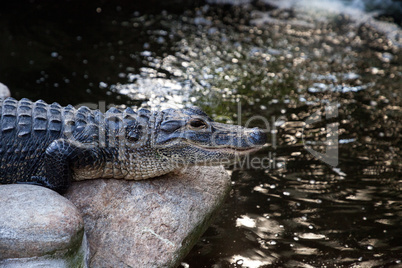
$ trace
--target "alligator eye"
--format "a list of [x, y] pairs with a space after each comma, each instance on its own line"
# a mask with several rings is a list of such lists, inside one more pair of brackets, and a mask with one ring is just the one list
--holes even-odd
[[199, 128], [197, 129], [204, 128], [207, 126], [206, 122], [200, 119], [195, 118], [197, 119], [192, 119], [189, 121], [189, 125], [193, 128]]

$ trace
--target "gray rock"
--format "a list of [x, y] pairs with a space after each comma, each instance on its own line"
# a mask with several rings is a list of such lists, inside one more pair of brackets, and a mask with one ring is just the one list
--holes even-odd
[[2, 83], [0, 83], [0, 98], [4, 98], [9, 97], [11, 96], [10, 92], [7, 86]]
[[[230, 179], [223, 167], [193, 167], [179, 173], [171, 174], [155, 179], [142, 181], [106, 180], [100, 179], [74, 183], [66, 196], [76, 205], [81, 212], [68, 200], [54, 192], [43, 187], [28, 185], [0, 185], [0, 252], [0, 267], [18, 268], [23, 267], [86, 267], [86, 259], [90, 258], [90, 267], [176, 267], [208, 226], [214, 214], [222, 203], [230, 189]], [[91, 255], [86, 251], [86, 237], [84, 233], [84, 223]]]
[[84, 230], [83, 220], [79, 212], [71, 202], [53, 191], [43, 187], [30, 185], [0, 185], [0, 267], [85, 267], [85, 240], [83, 240]]
[[83, 215], [90, 249], [90, 267], [173, 267], [177, 266], [208, 226], [214, 214], [222, 203], [230, 189], [230, 179], [223, 167], [193, 167], [176, 174], [169, 174], [159, 178], [135, 182], [122, 180], [104, 179], [78, 182], [73, 184], [66, 196], [76, 205]]

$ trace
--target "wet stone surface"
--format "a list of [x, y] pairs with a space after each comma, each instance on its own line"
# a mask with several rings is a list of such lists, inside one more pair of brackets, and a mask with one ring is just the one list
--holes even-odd
[[37, 186], [27, 185], [0, 185], [0, 216], [0, 267], [37, 267], [41, 265], [45, 265], [45, 267], [69, 267], [69, 265], [77, 265], [74, 267], [83, 267], [85, 264], [85, 242], [83, 246], [84, 223], [80, 213], [72, 203], [52, 190]]
[[223, 167], [194, 167], [178, 173], [166, 175], [156, 179], [137, 181], [114, 180], [110, 179], [91, 180], [74, 183], [66, 196], [70, 200], [76, 205], [83, 216], [90, 250], [89, 267], [177, 267], [208, 226], [230, 190], [230, 179]]

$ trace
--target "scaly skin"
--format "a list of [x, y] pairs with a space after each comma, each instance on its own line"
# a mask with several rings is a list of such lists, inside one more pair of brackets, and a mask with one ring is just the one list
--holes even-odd
[[162, 175], [189, 165], [215, 165], [232, 161], [238, 156], [242, 156], [261, 148], [266, 139], [265, 133], [256, 128], [250, 129], [215, 122], [198, 108], [170, 109], [156, 112], [142, 109], [136, 112], [129, 108], [122, 111], [113, 108], [104, 113], [84, 107], [76, 109], [70, 105], [63, 107], [56, 103], [49, 105], [42, 101], [32, 102], [28, 99], [16, 100], [11, 97], [0, 101], [0, 183], [28, 183], [41, 185], [63, 193], [73, 180], [79, 180], [99, 178], [114, 178], [132, 180], [140, 180]]

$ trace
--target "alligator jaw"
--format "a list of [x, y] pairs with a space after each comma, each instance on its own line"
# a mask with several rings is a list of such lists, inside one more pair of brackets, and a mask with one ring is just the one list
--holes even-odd
[[207, 151], [224, 153], [227, 154], [233, 154], [242, 156], [256, 152], [263, 148], [263, 146], [257, 146], [248, 148], [244, 148], [226, 147], [206, 147], [196, 146], [197, 145], [193, 144], [200, 149]]

